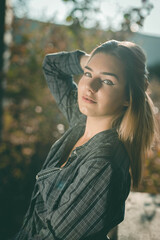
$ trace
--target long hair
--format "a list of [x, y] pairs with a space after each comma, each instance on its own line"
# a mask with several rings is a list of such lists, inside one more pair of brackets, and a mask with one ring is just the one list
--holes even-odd
[[152, 101], [147, 92], [148, 84], [148, 72], [146, 66], [146, 57], [142, 49], [137, 45], [131, 42], [123, 41], [118, 41], [112, 40], [106, 42], [94, 49], [91, 56], [95, 55], [97, 53], [105, 53], [116, 57], [123, 63], [124, 67], [124, 75], [126, 82], [125, 90], [128, 103], [128, 106], [124, 108], [122, 112], [114, 119], [112, 123], [112, 127], [116, 127], [119, 137], [124, 144], [126, 148], [130, 158], [130, 165], [133, 185], [133, 189], [138, 187], [142, 177], [143, 163], [145, 159], [147, 152], [151, 147], [154, 137], [156, 125], [154, 113], [154, 106]]

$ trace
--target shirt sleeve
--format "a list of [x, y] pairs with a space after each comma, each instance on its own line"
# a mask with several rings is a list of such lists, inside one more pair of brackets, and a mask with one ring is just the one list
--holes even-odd
[[[80, 167], [78, 174], [73, 183], [68, 186], [61, 199], [56, 210], [52, 211], [48, 216], [48, 223], [55, 239], [76, 240], [83, 239], [95, 239], [96, 234], [101, 234], [100, 236], [105, 236], [111, 228], [118, 224], [117, 221], [117, 216], [119, 216], [121, 210], [124, 206], [124, 200], [122, 203], [121, 195], [122, 197], [123, 178], [113, 170], [111, 164], [105, 161], [99, 161], [95, 160], [89, 161]], [[124, 219], [118, 220], [122, 221]]]
[[77, 86], [75, 82], [73, 80], [73, 75], [78, 75], [83, 73], [83, 71], [80, 65], [80, 56], [85, 54], [85, 52], [78, 50], [71, 52], [62, 52], [51, 54], [46, 55], [46, 56], [43, 62], [43, 69], [46, 81], [51, 92], [59, 108], [62, 112], [68, 121], [70, 125], [77, 120], [79, 120], [79, 117], [82, 115], [79, 110], [77, 102]]

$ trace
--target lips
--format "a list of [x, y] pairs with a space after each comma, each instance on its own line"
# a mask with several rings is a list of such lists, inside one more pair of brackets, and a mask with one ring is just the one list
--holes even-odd
[[82, 99], [86, 102], [94, 104], [96, 103], [96, 101], [90, 97], [86, 96], [83, 96]]

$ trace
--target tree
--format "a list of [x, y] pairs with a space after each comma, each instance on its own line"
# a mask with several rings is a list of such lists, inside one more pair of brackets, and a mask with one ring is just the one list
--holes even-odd
[[[92, 22], [92, 28], [96, 29], [96, 28], [101, 26], [100, 22], [96, 17], [96, 13], [100, 13], [99, 4], [100, 1], [90, 0], [79, 0], [81, 1], [73, 0], [63, 0], [63, 2], [68, 3], [72, 3], [72, 8], [68, 14], [66, 18], [66, 22], [70, 23], [70, 27], [76, 34], [79, 33], [82, 27], [89, 27], [88, 23]], [[123, 32], [125, 31], [132, 32], [136, 27], [137, 26], [141, 28], [142, 28], [145, 20], [150, 13], [153, 7], [149, 0], [141, 0], [141, 6], [139, 7], [132, 7], [126, 10], [121, 10], [121, 14], [123, 15], [122, 22], [118, 25], [120, 25], [120, 29], [119, 30]], [[112, 26], [111, 24], [108, 28], [106, 27], [107, 30], [112, 30]], [[92, 17], [94, 13], [94, 19], [90, 17], [91, 15]]]
[[12, 52], [10, 60], [10, 67], [6, 75], [7, 81], [7, 88], [5, 94], [4, 129], [4, 137], [3, 142], [0, 146], [0, 180], [1, 184], [0, 193], [0, 205], [4, 207], [0, 210], [0, 237], [4, 240], [12, 236], [17, 232], [20, 226], [28, 204], [35, 180], [35, 176], [44, 161], [51, 146], [63, 133], [67, 125], [60, 112], [55, 106], [55, 103], [50, 93], [44, 78], [42, 70], [42, 62], [45, 54], [51, 52], [56, 51], [65, 50], [69, 44], [69, 37], [64, 30], [64, 27], [51, 26], [47, 23], [34, 22], [26, 19], [14, 19], [13, 26], [13, 35]]
[[[88, 28], [92, 33], [92, 39], [98, 39], [97, 35], [102, 37], [102, 30], [100, 21], [96, 17], [97, 13], [101, 13], [99, 7], [100, 1], [92, 0], [62, 0], [66, 4], [72, 4], [72, 7], [65, 20], [68, 25], [74, 40], [78, 43], [79, 48], [85, 49], [86, 45], [84, 38], [85, 32]], [[112, 21], [110, 21], [110, 25], [106, 26], [105, 30], [103, 32], [103, 36], [102, 43], [106, 39], [111, 39], [124, 40], [128, 38], [128, 35], [130, 35], [138, 28], [142, 28], [145, 20], [150, 13], [153, 7], [149, 0], [141, 0], [141, 6], [136, 8], [132, 7], [126, 10], [121, 10], [122, 17], [122, 22], [119, 23], [119, 30], [115, 31], [112, 25]], [[98, 43], [99, 44], [100, 40]]]

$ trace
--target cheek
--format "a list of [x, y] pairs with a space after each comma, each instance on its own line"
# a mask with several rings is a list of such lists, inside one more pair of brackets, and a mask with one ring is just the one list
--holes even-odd
[[79, 100], [79, 96], [81, 95], [81, 84], [78, 84], [78, 98]]
[[83, 89], [83, 85], [81, 81], [79, 81], [78, 86], [78, 104], [80, 104], [80, 100], [82, 95]]
[[124, 91], [121, 89], [107, 89], [103, 94], [102, 92], [101, 96], [99, 96], [101, 99], [101, 103], [104, 103], [101, 105], [109, 104], [110, 106], [115, 105], [122, 105], [122, 104], [124, 101]]
[[81, 93], [85, 86], [84, 83], [83, 77], [79, 80], [78, 87], [78, 95], [81, 94]]

